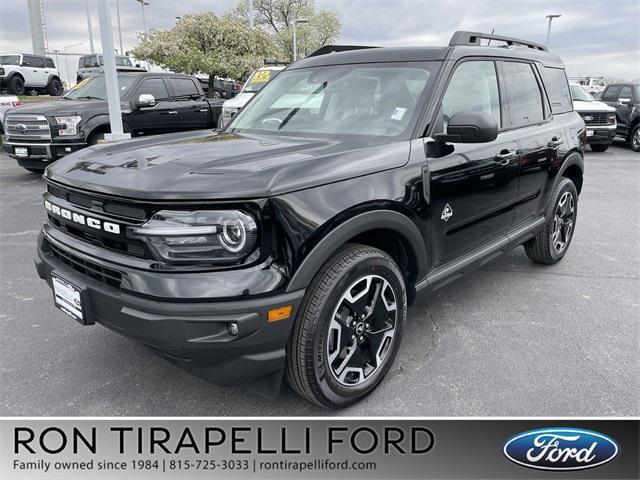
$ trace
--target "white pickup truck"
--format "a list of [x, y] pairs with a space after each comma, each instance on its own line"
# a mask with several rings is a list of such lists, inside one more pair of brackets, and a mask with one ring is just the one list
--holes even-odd
[[604, 103], [596, 100], [586, 91], [582, 85], [575, 83], [571, 83], [570, 88], [574, 110], [581, 116], [585, 123], [587, 135], [587, 142], [593, 151], [602, 152], [608, 149], [616, 135], [617, 124], [616, 117], [616, 109]]

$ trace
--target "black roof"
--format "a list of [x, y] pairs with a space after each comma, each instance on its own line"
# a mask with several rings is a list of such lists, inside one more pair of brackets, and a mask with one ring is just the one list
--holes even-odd
[[[559, 57], [547, 51], [546, 47], [535, 43], [503, 36], [473, 32], [455, 32], [449, 46], [439, 47], [390, 47], [353, 49], [341, 52], [337, 51], [323, 55], [308, 57], [293, 64], [288, 68], [295, 69], [315, 66], [358, 63], [410, 62], [454, 60], [470, 56], [485, 56], [522, 59], [538, 61], [546, 66], [562, 68], [563, 64]], [[495, 41], [505, 45], [481, 45], [480, 39]]]

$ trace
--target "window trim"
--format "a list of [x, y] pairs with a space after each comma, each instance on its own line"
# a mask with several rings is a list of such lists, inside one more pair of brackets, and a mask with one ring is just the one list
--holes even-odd
[[544, 125], [553, 121], [553, 113], [549, 117], [545, 117], [546, 112], [545, 107], [545, 99], [548, 101], [543, 85], [541, 85], [541, 80], [538, 75], [537, 71], [533, 66], [535, 62], [524, 60], [526, 59], [508, 58], [504, 58], [497, 61], [500, 63], [500, 70], [505, 79], [505, 83], [506, 93], [509, 94], [509, 88], [506, 80], [506, 76], [504, 70], [504, 64], [508, 62], [513, 63], [521, 63], [529, 65], [537, 82], [543, 111], [543, 120], [535, 123], [524, 125], [511, 126], [511, 109], [508, 105], [509, 121], [509, 126], [504, 129], [504, 131], [512, 131], [528, 127]]

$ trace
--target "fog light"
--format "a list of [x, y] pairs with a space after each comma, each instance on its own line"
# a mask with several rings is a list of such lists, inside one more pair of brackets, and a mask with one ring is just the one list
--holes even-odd
[[227, 324], [228, 333], [233, 336], [237, 336], [239, 332], [237, 323], [233, 322], [231, 322]]

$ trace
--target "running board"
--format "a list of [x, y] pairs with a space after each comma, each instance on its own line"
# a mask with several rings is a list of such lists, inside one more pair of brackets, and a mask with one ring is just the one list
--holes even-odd
[[522, 244], [536, 235], [544, 225], [545, 217], [538, 217], [510, 230], [503, 236], [492, 242], [434, 270], [424, 279], [415, 285], [415, 293], [430, 293], [465, 275]]

